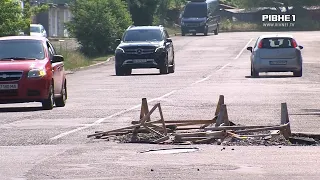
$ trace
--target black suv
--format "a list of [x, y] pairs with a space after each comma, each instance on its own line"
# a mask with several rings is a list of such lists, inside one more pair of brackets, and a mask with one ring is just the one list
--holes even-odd
[[160, 70], [160, 74], [174, 73], [175, 69], [174, 56], [174, 48], [172, 40], [163, 26], [130, 26], [125, 32], [122, 39], [119, 39], [116, 41], [121, 43], [118, 46], [115, 51], [115, 70], [117, 76], [122, 75], [131, 75], [132, 69], [149, 68], [156, 68]]

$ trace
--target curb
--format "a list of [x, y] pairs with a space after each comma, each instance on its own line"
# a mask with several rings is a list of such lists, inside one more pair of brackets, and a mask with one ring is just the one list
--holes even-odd
[[105, 61], [89, 65], [90, 66], [85, 66], [77, 68], [73, 70], [67, 70], [66, 72], [67, 76], [69, 74], [73, 74], [78, 71], [84, 70], [94, 67], [100, 66], [105, 64], [111, 61], [114, 57], [115, 56], [112, 56], [110, 57]]

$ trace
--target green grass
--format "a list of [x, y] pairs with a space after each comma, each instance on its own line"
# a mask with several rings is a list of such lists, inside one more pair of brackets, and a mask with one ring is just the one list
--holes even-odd
[[81, 67], [89, 66], [90, 65], [101, 62], [105, 61], [110, 57], [113, 55], [98, 56], [100, 57], [91, 58], [87, 57], [80, 52], [78, 51], [70, 51], [64, 50], [59, 53], [59, 54], [63, 55], [65, 60], [64, 62], [66, 70], [75, 70]]
[[176, 34], [181, 33], [180, 31], [181, 31], [179, 27], [165, 27], [168, 32], [170, 36], [172, 36]]

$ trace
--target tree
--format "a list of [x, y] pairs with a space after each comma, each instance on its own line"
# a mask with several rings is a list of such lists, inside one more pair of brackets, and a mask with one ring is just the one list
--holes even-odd
[[128, 26], [132, 24], [131, 17], [126, 5], [123, 1], [119, 0], [77, 0], [75, 4], [71, 5], [71, 11], [73, 15], [73, 19], [68, 23], [67, 22], [67, 27], [71, 34], [76, 37], [81, 46], [82, 51], [87, 55], [92, 56], [100, 55], [108, 53], [114, 50], [116, 45], [115, 40], [121, 36]]
[[133, 23], [134, 21], [134, 25], [140, 26], [141, 25], [152, 25], [154, 20], [154, 16], [156, 15], [156, 11], [159, 4], [162, 0], [128, 0], [129, 4], [130, 14], [131, 12]]
[[20, 29], [21, 30], [24, 29], [25, 25], [24, 18], [23, 19], [22, 9], [20, 3], [16, 1], [10, 0], [0, 0], [0, 36], [16, 35]]
[[33, 4], [32, 6], [30, 0], [23, 0], [23, 8], [22, 13], [23, 11], [24, 25], [24, 34], [26, 35], [30, 35], [30, 30], [31, 18], [32, 16], [44, 11], [48, 10], [49, 6], [45, 4]]

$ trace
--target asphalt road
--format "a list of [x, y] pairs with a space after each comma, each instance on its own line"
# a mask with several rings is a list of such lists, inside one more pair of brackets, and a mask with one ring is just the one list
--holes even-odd
[[173, 37], [176, 60], [176, 73], [167, 75], [160, 75], [157, 69], [133, 70], [133, 76], [116, 77], [112, 61], [101, 66], [68, 75], [68, 101], [66, 107], [43, 112], [39, 103], [7, 105], [0, 105], [0, 175], [0, 179], [146, 179], [206, 179], [210, 178], [229, 179], [297, 179], [318, 179], [320, 175], [319, 151], [320, 147], [236, 147], [221, 151], [221, 146], [201, 145], [198, 152], [169, 155], [141, 154], [137, 152], [154, 148], [164, 148], [156, 145], [118, 144], [101, 140], [93, 140], [85, 137], [97, 130], [109, 130], [129, 125], [132, 120], [138, 120], [141, 98], [146, 97], [151, 105], [161, 102], [165, 120], [188, 119], [209, 119], [213, 117], [219, 95], [224, 95], [230, 121], [245, 125], [264, 125], [280, 123], [280, 103], [287, 102], [292, 131], [303, 132], [319, 132], [320, 127], [319, 86], [319, 65], [320, 32], [292, 32], [299, 44], [304, 46], [303, 52], [304, 60], [304, 73], [302, 78], [292, 77], [291, 73], [275, 73], [261, 74], [262, 78], [250, 78], [249, 52], [245, 49], [247, 45], [253, 45], [257, 37], [265, 33], [251, 32], [242, 33], [222, 33], [218, 35], [200, 36]]

